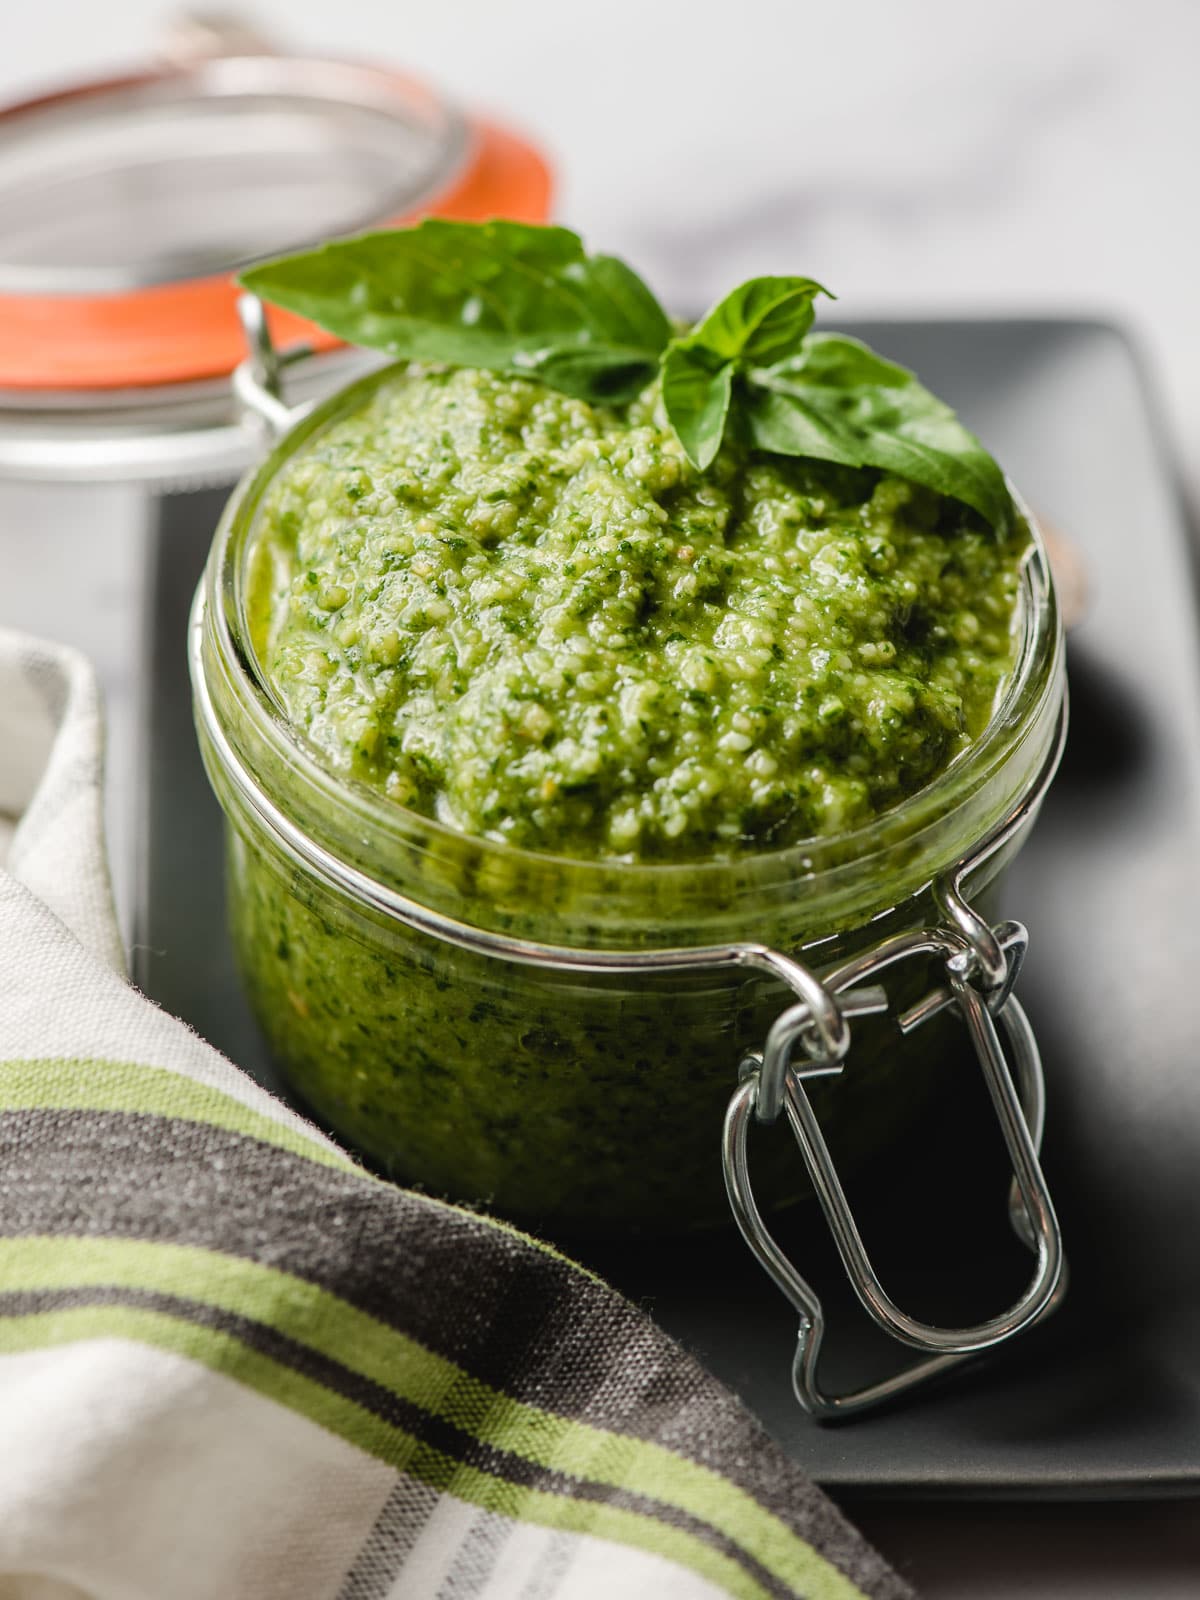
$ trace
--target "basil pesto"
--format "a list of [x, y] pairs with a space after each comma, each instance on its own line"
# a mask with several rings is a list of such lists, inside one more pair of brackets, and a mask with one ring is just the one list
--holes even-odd
[[[984, 838], [1011, 795], [1037, 771], [1054, 638], [1040, 563], [999, 466], [945, 403], [860, 341], [813, 327], [822, 285], [806, 276], [759, 277], [733, 288], [690, 328], [674, 322], [636, 271], [565, 229], [430, 219], [256, 265], [241, 276], [249, 291], [397, 363], [317, 409], [242, 489], [219, 536], [205, 589], [201, 744], [227, 816], [230, 925], [255, 1013], [292, 1090], [317, 1116], [391, 1176], [559, 1233], [684, 1228], [728, 1219], [718, 1136], [739, 1066], [796, 999], [788, 985], [733, 958], [744, 944], [764, 945], [824, 973], [891, 934], [926, 929], [942, 917], [931, 883]], [[894, 1018], [945, 979], [934, 957], [889, 972], [890, 1016], [856, 1018], [847, 1070], [811, 1090], [837, 1163], [866, 1163], [955, 1069], [956, 1023], [946, 1015], [903, 1037]], [[585, 952], [708, 947], [722, 958], [617, 972], [583, 961], [518, 961], [424, 929], [414, 907], [490, 934]], [[784, 1123], [755, 1130], [755, 1189], [764, 1205], [797, 1198], [808, 1185]], [[992, 715], [1020, 644], [1022, 684], [1002, 722]], [[996, 887], [997, 856], [971, 880], [976, 903]], [[210, 703], [222, 738], [205, 733]]]
[[1001, 536], [968, 506], [885, 471], [760, 452], [729, 431], [706, 472], [694, 467], [665, 414], [658, 380], [622, 407], [604, 407], [509, 374], [460, 368], [398, 368], [356, 412], [321, 431], [279, 471], [261, 501], [250, 604], [253, 643], [274, 696], [330, 768], [467, 834], [570, 857], [634, 862], [727, 860], [865, 824], [940, 773], [985, 725], [1013, 657], [1015, 595], [1029, 535], [1021, 525]]

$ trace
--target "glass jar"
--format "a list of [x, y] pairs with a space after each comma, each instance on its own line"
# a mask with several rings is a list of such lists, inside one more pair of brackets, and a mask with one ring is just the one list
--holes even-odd
[[[379, 374], [345, 390], [294, 425], [234, 493], [218, 530], [194, 608], [190, 650], [198, 730], [206, 767], [226, 818], [229, 915], [238, 958], [259, 1024], [292, 1090], [316, 1117], [390, 1176], [545, 1230], [568, 1233], [696, 1226], [729, 1216], [720, 1159], [722, 1121], [739, 1066], [798, 995], [792, 960], [820, 975], [894, 934], [940, 925], [937, 886], [978, 857], [967, 878], [975, 905], [986, 907], [1035, 813], [1059, 747], [1064, 689], [1061, 632], [1044, 548], [1036, 532], [1020, 582], [1017, 665], [987, 728], [933, 783], [859, 830], [729, 862], [654, 865], [568, 860], [466, 836], [328, 771], [282, 713], [253, 655], [246, 598], [260, 505], [271, 479], [318, 433], [360, 405]], [[937, 1079], [936, 1023], [902, 1046], [893, 1021], [856, 1021], [852, 1069], [813, 1093], [834, 1156], [861, 1159], [898, 1131]], [[755, 1156], [757, 1190], [777, 1202], [803, 1193], [809, 1181], [785, 1132], [772, 1129]], [[888, 977], [892, 1007], [916, 1001], [939, 975], [912, 961]]]

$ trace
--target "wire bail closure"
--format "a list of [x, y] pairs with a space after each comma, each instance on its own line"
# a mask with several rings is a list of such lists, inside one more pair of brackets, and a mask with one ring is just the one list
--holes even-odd
[[[957, 873], [934, 890], [949, 926], [894, 936], [818, 980], [810, 975], [814, 992], [783, 1012], [770, 1029], [763, 1052], [746, 1056], [726, 1116], [721, 1160], [734, 1219], [753, 1254], [801, 1316], [792, 1374], [794, 1393], [805, 1410], [821, 1420], [850, 1415], [886, 1401], [1019, 1333], [1052, 1312], [1065, 1294], [1066, 1272], [1061, 1233], [1038, 1158], [1044, 1119], [1044, 1084], [1036, 1038], [1011, 990], [1029, 941], [1023, 925], [1011, 921], [990, 927], [963, 899]], [[902, 1033], [910, 1032], [947, 1008], [956, 1008], [966, 1024], [1012, 1164], [1008, 1214], [1017, 1237], [1037, 1258], [1033, 1275], [1023, 1295], [1006, 1311], [976, 1326], [946, 1329], [909, 1317], [888, 1295], [874, 1269], [805, 1089], [808, 1079], [842, 1073], [850, 1045], [847, 1015], [888, 1010], [883, 990], [863, 984], [903, 962], [932, 956], [942, 958], [947, 981], [897, 1018]], [[821, 1299], [773, 1239], [756, 1204], [749, 1175], [748, 1136], [751, 1122], [773, 1122], [785, 1113], [852, 1286], [869, 1316], [886, 1334], [926, 1357], [884, 1380], [839, 1396], [822, 1390], [818, 1370], [826, 1323]]]

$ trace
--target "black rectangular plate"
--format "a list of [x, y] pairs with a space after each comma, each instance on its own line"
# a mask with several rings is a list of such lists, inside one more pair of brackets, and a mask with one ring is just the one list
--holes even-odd
[[[1066, 1235], [1073, 1282], [1065, 1309], [1010, 1350], [907, 1403], [835, 1428], [814, 1426], [798, 1409], [788, 1387], [795, 1318], [735, 1238], [581, 1250], [742, 1395], [780, 1442], [824, 1484], [844, 1492], [1089, 1496], [1200, 1491], [1200, 935], [1200, 668], [1192, 555], [1151, 407], [1129, 344], [1110, 327], [1075, 321], [862, 323], [851, 330], [913, 369], [956, 407], [999, 457], [1038, 514], [1079, 543], [1088, 568], [1093, 599], [1070, 645], [1072, 724], [1065, 764], [1032, 839], [1011, 873], [1008, 911], [1029, 924], [1033, 943], [1020, 990], [1041, 1039], [1048, 1080], [1046, 1167]], [[195, 751], [184, 657], [185, 614], [222, 501], [212, 493], [163, 500], [154, 547], [151, 685], [136, 976], [142, 987], [271, 1088], [278, 1088], [242, 1000], [224, 935], [218, 816]], [[863, 1224], [895, 1294], [919, 1314], [978, 1317], [1014, 1298], [1027, 1264], [1003, 1225], [1003, 1177], [972, 1085], [874, 1171]], [[876, 1374], [886, 1357], [847, 1294], [828, 1245], [800, 1219], [799, 1258], [830, 1304], [833, 1385]]]

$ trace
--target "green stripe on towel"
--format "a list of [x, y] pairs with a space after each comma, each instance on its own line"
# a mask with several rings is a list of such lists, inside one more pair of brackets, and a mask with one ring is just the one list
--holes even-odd
[[0, 1061], [0, 1110], [37, 1109], [115, 1111], [201, 1122], [247, 1136], [336, 1169], [362, 1171], [350, 1157], [288, 1124], [253, 1110], [235, 1097], [181, 1073], [157, 1067], [106, 1059], [64, 1059]]
[[[526, 1488], [480, 1471], [413, 1439], [410, 1434], [337, 1397], [329, 1390], [218, 1331], [155, 1312], [117, 1305], [56, 1311], [0, 1320], [0, 1355], [104, 1339], [120, 1339], [151, 1346], [202, 1364], [305, 1416], [400, 1471], [444, 1493], [510, 1519], [590, 1535], [649, 1551], [697, 1572], [741, 1600], [774, 1600], [771, 1591], [749, 1577], [739, 1565], [694, 1537], [646, 1516]], [[808, 1590], [813, 1600], [823, 1600], [858, 1590]]]
[[[259, 1322], [493, 1448], [579, 1480], [629, 1491], [705, 1523], [776, 1579], [819, 1600], [850, 1600], [862, 1591], [748, 1494], [721, 1476], [658, 1445], [544, 1412], [477, 1381], [454, 1363], [306, 1280], [246, 1260], [197, 1248], [141, 1241], [39, 1237], [0, 1239], [0, 1288], [7, 1292], [122, 1287], [178, 1296]], [[37, 1343], [97, 1337], [90, 1319], [149, 1330], [146, 1342], [162, 1345], [173, 1325], [169, 1347], [236, 1377], [384, 1460], [476, 1504], [555, 1527], [576, 1526], [548, 1510], [562, 1498], [456, 1464], [473, 1491], [428, 1475], [454, 1459], [415, 1440], [368, 1409], [217, 1330], [122, 1306], [105, 1306], [0, 1320], [0, 1349], [16, 1336]], [[704, 1543], [643, 1515], [566, 1497], [589, 1515], [612, 1515], [617, 1529], [647, 1525], [700, 1545], [706, 1562], [730, 1560]], [[738, 1584], [687, 1559], [736, 1594], [767, 1594], [739, 1567]], [[584, 1530], [657, 1549], [659, 1545], [588, 1525]], [[535, 1508], [538, 1514], [511, 1511], [501, 1502], [506, 1493]]]

